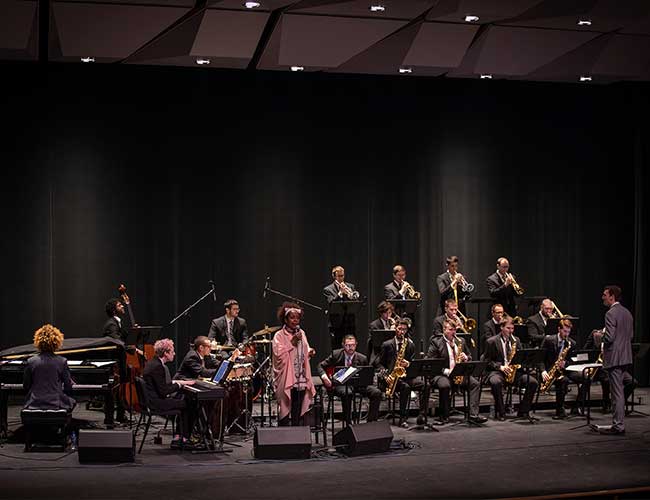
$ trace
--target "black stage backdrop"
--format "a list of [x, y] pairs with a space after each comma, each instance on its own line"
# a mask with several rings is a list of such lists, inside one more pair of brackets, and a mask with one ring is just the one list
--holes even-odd
[[[618, 282], [637, 318], [636, 341], [650, 342], [647, 326], [648, 267], [643, 258], [647, 249], [648, 138], [648, 85], [638, 84], [602, 86], [394, 77], [346, 76], [119, 66], [3, 64], [2, 101], [3, 116], [3, 283], [0, 348], [30, 342], [33, 331], [44, 322], [53, 322], [70, 337], [99, 335], [104, 319], [104, 303], [125, 282], [139, 324], [164, 325], [209, 290], [208, 280], [216, 281], [217, 304], [209, 297], [165, 334], [177, 339], [181, 356], [190, 337], [207, 333], [211, 318], [222, 314], [225, 299], [236, 297], [252, 331], [273, 323], [279, 296], [261, 297], [265, 278], [270, 275], [272, 288], [322, 306], [322, 288], [330, 282], [330, 267], [340, 264], [368, 302], [359, 319], [362, 346], [394, 264], [401, 263], [424, 299], [417, 316], [416, 339], [428, 339], [438, 299], [434, 281], [449, 253], [461, 257], [461, 269], [477, 287], [474, 296], [486, 296], [485, 277], [494, 271], [496, 258], [505, 256], [529, 296], [551, 295], [564, 313], [580, 316], [582, 335], [603, 324], [602, 286]], [[321, 358], [329, 348], [324, 314], [308, 308], [303, 326]]]

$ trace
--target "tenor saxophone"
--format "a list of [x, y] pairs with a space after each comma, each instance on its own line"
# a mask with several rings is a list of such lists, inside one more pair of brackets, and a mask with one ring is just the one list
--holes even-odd
[[507, 360], [509, 371], [507, 372], [505, 377], [506, 383], [511, 384], [513, 383], [515, 378], [516, 372], [521, 366], [520, 364], [510, 365], [511, 361], [513, 360], [516, 353], [516, 345], [517, 343], [515, 338], [512, 338], [512, 345], [510, 350], [508, 354], [508, 358]]
[[548, 377], [546, 381], [541, 384], [540, 391], [542, 393], [547, 393], [553, 383], [561, 377], [561, 372], [562, 368], [560, 366], [561, 362], [564, 361], [568, 353], [572, 346], [567, 339], [567, 345], [559, 354], [557, 359], [552, 367], [548, 373]]
[[402, 345], [396, 359], [393, 369], [389, 375], [385, 378], [386, 384], [386, 388], [385, 393], [387, 398], [392, 398], [396, 389], [396, 386], [399, 379], [405, 377], [406, 373], [405, 368], [400, 364], [404, 358], [407, 342], [408, 342], [406, 338], [403, 339]]
[[[462, 341], [458, 338], [456, 342], [455, 341], [456, 346], [455, 363], [461, 363], [462, 361], [462, 352], [463, 354], [462, 345]], [[461, 385], [464, 377], [461, 375], [454, 377], [454, 384], [459, 385]]]

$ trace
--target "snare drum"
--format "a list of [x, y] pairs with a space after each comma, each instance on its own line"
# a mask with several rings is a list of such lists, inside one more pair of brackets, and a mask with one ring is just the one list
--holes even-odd
[[232, 367], [227, 377], [227, 381], [235, 381], [237, 382], [250, 380], [254, 372], [253, 363], [235, 363]]

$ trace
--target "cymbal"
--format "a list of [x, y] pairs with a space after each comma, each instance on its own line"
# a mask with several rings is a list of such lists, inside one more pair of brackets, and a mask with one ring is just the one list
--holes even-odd
[[282, 328], [280, 327], [282, 326], [273, 326], [269, 327], [266, 327], [252, 334], [254, 336], [262, 336], [268, 334], [274, 333]]
[[220, 345], [216, 343], [212, 343], [211, 346], [211, 350], [233, 350], [237, 347], [236, 346], [232, 345]]
[[264, 339], [260, 340], [254, 340], [253, 343], [258, 344], [263, 344], [272, 343], [272, 340], [268, 339]]

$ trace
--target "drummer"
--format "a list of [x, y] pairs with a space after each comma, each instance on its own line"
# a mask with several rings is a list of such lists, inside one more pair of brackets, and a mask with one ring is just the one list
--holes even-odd
[[216, 340], [221, 344], [232, 345], [236, 345], [247, 342], [248, 337], [247, 324], [244, 318], [239, 317], [240, 307], [236, 299], [229, 299], [224, 303], [225, 315], [212, 320], [208, 335], [209, 341]]
[[211, 343], [209, 338], [205, 336], [197, 336], [194, 341], [193, 348], [189, 350], [175, 374], [174, 379], [196, 379], [200, 377], [211, 379], [215, 374], [221, 362], [222, 361], [211, 353]]

